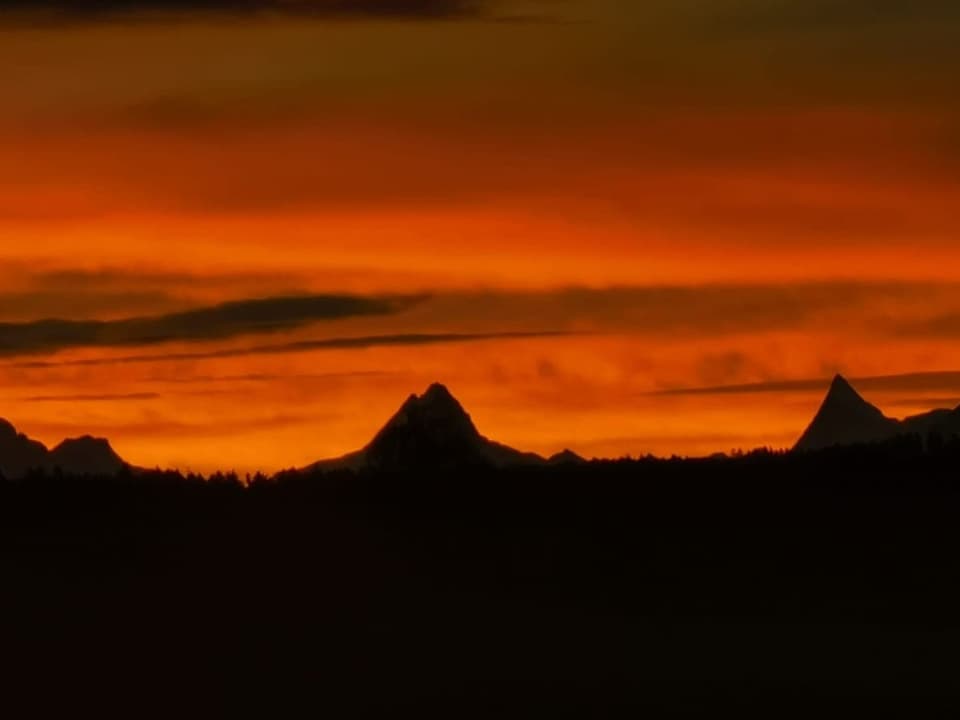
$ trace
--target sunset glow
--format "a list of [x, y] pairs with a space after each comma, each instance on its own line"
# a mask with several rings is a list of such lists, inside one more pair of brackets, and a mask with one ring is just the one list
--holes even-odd
[[[960, 403], [960, 305], [960, 107], [955, 87], [960, 53], [937, 13], [954, 14], [945, 4], [918, 2], [896, 19], [863, 3], [812, 18], [791, 3], [678, 0], [648, 2], [503, 0], [470, 12], [385, 14], [275, 11], [239, 16], [208, 11], [57, 18], [13, 11], [0, 13], [0, 382], [3, 418], [48, 445], [84, 432], [107, 437], [131, 464], [209, 471], [229, 462], [239, 471], [276, 470], [342, 454], [363, 445], [408, 395], [440, 380], [454, 390], [485, 436], [547, 455], [568, 447], [586, 456], [705, 454], [742, 447], [793, 445], [836, 371], [867, 381], [870, 399], [894, 417]], [[178, 314], [253, 299], [260, 315], [181, 320]], [[46, 319], [104, 322], [92, 330], [37, 328]], [[330, 308], [272, 301], [329, 295]]]

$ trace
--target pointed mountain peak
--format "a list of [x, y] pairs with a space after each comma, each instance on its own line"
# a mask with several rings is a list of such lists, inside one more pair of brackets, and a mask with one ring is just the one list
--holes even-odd
[[440, 383], [432, 383], [421, 398], [424, 402], [428, 404], [457, 402], [453, 395], [446, 386]]
[[879, 409], [865, 400], [842, 375], [838, 374], [833, 380], [822, 404], [812, 422], [798, 442], [797, 449], [806, 450], [820, 449], [833, 446], [875, 442], [882, 441], [897, 433], [899, 425], [895, 420], [885, 417]]
[[843, 375], [838, 373], [834, 377], [831, 383], [831, 390], [853, 390], [852, 386], [849, 382]]
[[435, 382], [421, 395], [411, 395], [375, 438], [369, 448], [375, 448], [385, 442], [388, 437], [398, 438], [397, 432], [415, 439], [419, 445], [423, 441], [433, 441], [443, 437], [444, 442], [452, 442], [455, 437], [458, 442], [471, 443], [481, 438], [470, 417], [461, 405], [444, 385]]
[[839, 407], [853, 408], [859, 406], [863, 406], [872, 407], [859, 393], [844, 376], [838, 374], [833, 379], [824, 401], [824, 406], [828, 408]]
[[829, 395], [835, 395], [837, 394], [860, 397], [859, 393], [854, 388], [846, 378], [842, 374], [837, 374], [832, 380], [829, 391]]
[[407, 423], [414, 417], [423, 418], [431, 418], [436, 421], [449, 423], [454, 422], [458, 423], [469, 422], [469, 416], [461, 404], [453, 395], [446, 386], [439, 383], [434, 383], [421, 395], [412, 394], [406, 401], [391, 421], [391, 423]]
[[[408, 471], [415, 470], [445, 470], [468, 467], [500, 467], [541, 465], [547, 462], [541, 457], [531, 453], [525, 453], [492, 441], [480, 434], [469, 414], [444, 384], [434, 383], [421, 395], [411, 394], [400, 408], [365, 448], [340, 458], [316, 463], [309, 467], [315, 470], [363, 469]], [[572, 456], [564, 455], [562, 460], [573, 461]]]

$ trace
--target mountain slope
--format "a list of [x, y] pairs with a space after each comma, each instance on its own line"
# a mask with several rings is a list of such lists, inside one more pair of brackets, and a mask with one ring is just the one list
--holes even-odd
[[937, 410], [907, 418], [902, 423], [905, 431], [922, 435], [938, 434], [945, 437], [950, 436], [960, 435], [960, 407], [953, 410]]
[[434, 384], [422, 395], [411, 395], [365, 448], [338, 459], [318, 462], [308, 468], [322, 470], [347, 469], [405, 470], [462, 468], [467, 467], [501, 467], [545, 464], [545, 460], [538, 455], [522, 452], [488, 439], [480, 434], [469, 415], [444, 385]]
[[919, 435], [925, 447], [929, 449], [932, 445], [934, 437], [938, 437], [942, 440], [960, 437], [960, 407], [953, 410], [940, 409], [907, 418], [901, 422], [903, 433]]
[[21, 478], [32, 470], [50, 470], [59, 469], [66, 474], [75, 475], [97, 474], [113, 475], [128, 466], [112, 448], [107, 440], [87, 436], [65, 440], [51, 451], [43, 444], [17, 432], [13, 425], [4, 420], [0, 420], [0, 472], [6, 478]]
[[72, 474], [81, 475], [115, 475], [127, 465], [114, 450], [106, 439], [84, 436], [79, 438], [65, 440], [49, 453], [47, 464], [51, 467], [59, 468]]
[[863, 399], [851, 385], [842, 376], [836, 375], [826, 397], [814, 418], [795, 446], [796, 450], [816, 450], [835, 446], [877, 442], [891, 438], [902, 430], [899, 422], [884, 415], [880, 410]]
[[8, 478], [19, 478], [32, 469], [44, 467], [48, 457], [48, 450], [42, 443], [32, 440], [25, 435], [18, 432], [14, 426], [5, 420], [0, 419], [0, 474]]
[[581, 465], [587, 463], [587, 460], [578, 454], [568, 449], [555, 454], [548, 459], [547, 463], [552, 466], [558, 466]]
[[927, 440], [932, 434], [945, 437], [960, 436], [960, 408], [952, 410], [938, 409], [902, 420], [898, 420], [887, 417], [876, 407], [864, 400], [844, 378], [838, 375], [834, 380], [822, 405], [811, 423], [795, 446], [796, 450], [816, 450], [836, 446], [882, 442], [898, 435], [918, 435]]

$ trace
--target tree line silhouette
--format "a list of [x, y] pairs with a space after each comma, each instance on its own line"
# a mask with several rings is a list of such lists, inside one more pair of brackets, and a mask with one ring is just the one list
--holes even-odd
[[5, 646], [15, 668], [4, 677], [39, 709], [60, 701], [215, 713], [233, 707], [282, 714], [296, 710], [375, 716], [407, 710], [482, 717], [543, 711], [580, 715], [625, 709], [677, 716], [763, 709], [781, 716], [806, 716], [826, 706], [852, 712], [949, 712], [957, 707], [956, 649], [960, 633], [960, 440], [903, 436], [884, 443], [802, 453], [761, 450], [699, 460], [642, 458], [568, 465], [405, 472], [285, 472], [272, 477], [154, 472], [78, 477], [47, 471], [0, 483], [0, 557]]

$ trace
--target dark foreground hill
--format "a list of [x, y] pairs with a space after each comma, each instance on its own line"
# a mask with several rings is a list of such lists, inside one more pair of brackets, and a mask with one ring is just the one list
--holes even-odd
[[728, 459], [602, 463], [447, 471], [291, 474], [246, 488], [226, 477], [207, 482], [170, 475], [75, 479], [37, 476], [0, 484], [0, 564], [5, 708], [27, 699], [36, 717], [62, 713], [135, 716], [232, 717], [239, 712], [271, 717], [478, 717], [743, 716], [784, 717], [841, 716], [952, 717], [960, 707], [956, 649], [960, 643], [960, 447], [948, 443], [926, 451], [908, 437], [884, 445], [788, 455], [761, 453]]

